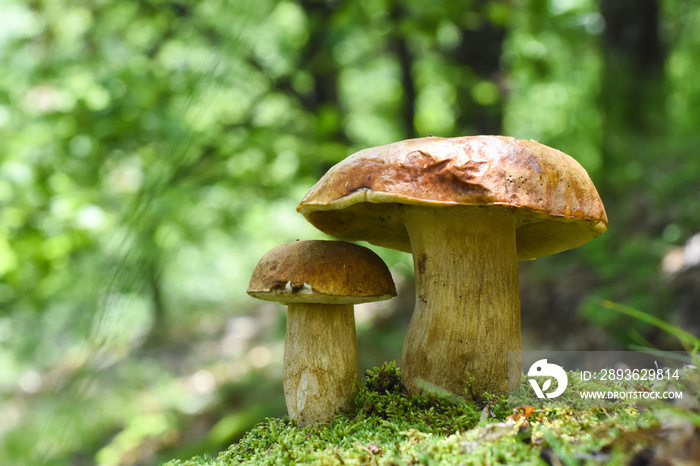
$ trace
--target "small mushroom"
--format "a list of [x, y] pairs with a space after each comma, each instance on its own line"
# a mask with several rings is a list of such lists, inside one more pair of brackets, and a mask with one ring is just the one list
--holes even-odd
[[329, 421], [339, 408], [349, 408], [352, 401], [354, 378], [359, 375], [358, 354], [353, 304], [384, 300], [397, 295], [389, 269], [376, 254], [367, 248], [346, 242], [313, 240], [294, 242], [274, 248], [263, 256], [254, 270], [247, 292], [255, 298], [283, 303], [288, 306], [287, 326], [283, 366], [283, 383], [287, 408], [290, 416], [301, 426]]
[[318, 230], [344, 240], [364, 240], [373, 244], [412, 253], [416, 280], [416, 306], [405, 338], [401, 363], [405, 384], [412, 393], [420, 393], [427, 387], [435, 387], [462, 396], [468, 391], [474, 396], [484, 392], [503, 393], [508, 389], [508, 351], [521, 351], [518, 260], [527, 260], [577, 247], [607, 230], [607, 216], [596, 189], [585, 171], [574, 159], [559, 151], [533, 141], [497, 136], [475, 136], [454, 138], [431, 137], [408, 140], [364, 150], [350, 156], [333, 167], [313, 186], [297, 208]]

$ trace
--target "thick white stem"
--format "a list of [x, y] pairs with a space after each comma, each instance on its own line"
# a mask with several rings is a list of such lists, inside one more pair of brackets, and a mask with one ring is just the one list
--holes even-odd
[[297, 420], [298, 426], [328, 422], [339, 408], [349, 408], [353, 399], [353, 386], [355, 377], [359, 375], [358, 353], [353, 305], [306, 304], [294, 303], [288, 305], [287, 327], [283, 366], [283, 381], [286, 403], [290, 417]]
[[404, 341], [402, 367], [405, 384], [412, 394], [432, 389], [442, 390], [461, 396], [478, 396], [484, 392], [503, 393], [508, 390], [508, 351], [521, 351], [519, 282], [515, 234], [515, 218], [505, 209], [490, 207], [456, 207], [420, 208], [411, 206], [405, 209], [405, 224], [411, 240], [416, 280], [416, 306]]

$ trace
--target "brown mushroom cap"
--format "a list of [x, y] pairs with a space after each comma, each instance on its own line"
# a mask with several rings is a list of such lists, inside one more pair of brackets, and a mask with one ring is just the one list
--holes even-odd
[[534, 141], [498, 136], [475, 136], [451, 138], [428, 137], [402, 141], [357, 152], [331, 168], [310, 190], [297, 208], [316, 228], [332, 236], [350, 241], [363, 240], [379, 246], [410, 252], [410, 241], [401, 217], [402, 205], [449, 206], [461, 205], [510, 209], [517, 218], [516, 237], [519, 260], [527, 260], [577, 247], [606, 231], [608, 220], [601, 200], [585, 169], [575, 160], [562, 152]]
[[247, 292], [251, 296], [260, 299], [285, 303], [308, 303], [353, 304], [383, 300], [396, 296], [395, 286], [390, 273], [383, 261], [372, 251], [364, 247], [346, 242], [334, 241], [309, 240], [295, 242], [276, 247], [265, 254], [258, 263], [253, 273]]

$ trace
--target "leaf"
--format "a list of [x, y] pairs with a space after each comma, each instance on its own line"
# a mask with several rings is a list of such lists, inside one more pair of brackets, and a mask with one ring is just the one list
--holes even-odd
[[552, 379], [547, 379], [543, 385], [542, 390], [542, 392], [546, 392], [549, 388], [551, 385]]
[[687, 345], [693, 346], [695, 350], [700, 349], [700, 339], [691, 334], [656, 317], [634, 308], [607, 300], [602, 300], [601, 304], [604, 308], [625, 314], [632, 317], [657, 327], [676, 337], [683, 343]]

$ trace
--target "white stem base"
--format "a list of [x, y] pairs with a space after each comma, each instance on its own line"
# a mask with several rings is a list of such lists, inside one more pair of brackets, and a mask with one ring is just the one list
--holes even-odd
[[359, 375], [358, 353], [353, 305], [303, 304], [295, 303], [288, 305], [288, 315], [283, 367], [283, 382], [286, 402], [289, 415], [292, 419], [296, 419], [299, 426], [328, 422], [339, 408], [349, 408], [353, 400], [353, 386], [355, 377]]
[[515, 234], [515, 218], [505, 209], [494, 207], [442, 207], [429, 209], [412, 207], [405, 208], [405, 222], [411, 241], [416, 279], [416, 306], [404, 341], [402, 367], [404, 383], [411, 393], [421, 393], [427, 390], [445, 391], [460, 396], [475, 397], [485, 392], [504, 393], [508, 390], [508, 351], [521, 351], [519, 282]]

